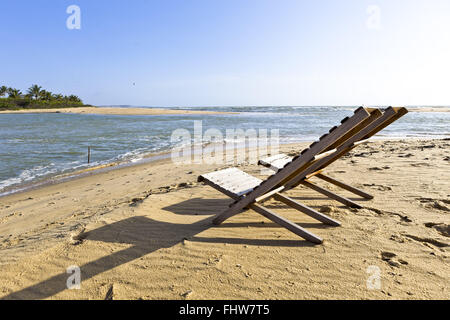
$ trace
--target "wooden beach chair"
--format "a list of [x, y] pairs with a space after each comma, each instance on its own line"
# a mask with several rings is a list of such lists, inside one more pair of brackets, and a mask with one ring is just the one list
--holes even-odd
[[378, 109], [368, 109], [360, 107], [356, 110], [353, 115], [342, 120], [340, 125], [333, 128], [299, 155], [294, 157], [281, 168], [277, 168], [277, 172], [265, 180], [258, 179], [236, 168], [232, 168], [201, 175], [198, 180], [202, 181], [235, 200], [225, 211], [217, 215], [213, 222], [215, 224], [220, 224], [229, 218], [246, 210], [251, 209], [307, 240], [318, 244], [324, 241], [320, 238], [294, 223], [280, 216], [262, 205], [264, 201], [272, 198], [285, 204], [292, 208], [304, 213], [319, 221], [332, 226], [340, 226], [339, 222], [290, 198], [282, 193], [286, 188], [290, 188], [299, 184], [309, 175], [318, 171], [327, 166], [329, 162], [338, 158], [353, 148], [359, 142], [371, 136], [389, 124], [389, 120], [395, 121], [405, 109], [387, 108], [384, 112]]
[[[337, 160], [349, 152], [358, 145], [365, 143], [373, 136], [392, 123], [408, 113], [407, 108], [390, 108], [383, 110], [372, 108], [366, 108], [373, 118], [382, 117], [383, 121], [380, 121], [378, 126], [372, 129], [366, 134], [360, 134], [359, 132], [371, 124], [370, 118], [362, 122], [351, 131], [344, 135], [333, 145], [328, 148], [322, 155], [323, 160], [312, 165], [308, 170], [286, 184], [283, 193], [301, 184], [318, 192], [347, 206], [355, 208], [361, 208], [361, 205], [317, 185], [313, 184], [310, 180], [313, 176], [366, 199], [373, 199], [373, 196], [361, 190], [329, 176], [324, 173], [323, 170]], [[259, 164], [264, 166], [276, 172], [282, 168], [294, 158], [284, 154], [280, 154], [260, 160]], [[341, 152], [333, 152], [340, 147]]]

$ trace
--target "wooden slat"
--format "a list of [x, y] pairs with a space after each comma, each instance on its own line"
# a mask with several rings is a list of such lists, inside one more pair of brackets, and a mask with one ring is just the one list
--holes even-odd
[[373, 120], [381, 116], [382, 112], [378, 109], [372, 109], [374, 110], [370, 110], [370, 117], [361, 122], [351, 130], [346, 133], [339, 138], [335, 143], [328, 147], [325, 151], [338, 148], [351, 138], [353, 136], [369, 125]]
[[298, 202], [284, 195], [280, 194], [275, 194], [274, 199], [284, 203], [285, 204], [297, 210], [302, 212], [311, 217], [325, 224], [333, 226], [340, 226], [341, 224], [340, 222], [329, 217]]
[[255, 202], [260, 202], [266, 200], [275, 194], [282, 191], [284, 188], [285, 187], [280, 187], [278, 188], [273, 190], [267, 193], [262, 196], [255, 199]]
[[354, 208], [362, 208], [360, 205], [344, 197], [338, 195], [330, 191], [312, 183], [306, 180], [302, 180], [300, 183], [328, 197], [346, 205], [347, 206]]
[[[298, 170], [287, 179], [283, 181], [283, 184], [287, 186], [290, 190], [293, 186], [297, 186], [300, 181], [304, 179], [305, 176], [312, 173], [318, 170], [310, 170], [311, 167], [319, 167], [315, 164], [319, 163], [323, 163], [327, 159], [333, 158], [337, 158], [341, 157], [341, 152], [347, 145], [350, 142], [361, 140], [361, 139], [354, 138], [362, 132], [367, 131], [370, 126], [379, 118], [380, 118], [381, 112], [377, 113], [373, 112], [370, 116], [362, 121], [364, 123], [364, 127], [361, 129], [359, 124], [358, 127], [360, 130], [357, 135], [352, 133], [351, 138], [349, 138], [339, 147], [337, 151], [326, 157], [314, 162], [310, 162], [306, 164]], [[298, 177], [300, 176], [304, 177], [301, 179]], [[349, 131], [354, 131], [354, 128]], [[346, 135], [347, 137], [348, 130]]]
[[337, 149], [331, 149], [331, 150], [321, 153], [315, 156], [313, 160], [316, 161], [328, 156], [337, 151]]
[[299, 160], [294, 158], [294, 161], [287, 165], [284, 169], [288, 176], [281, 180], [278, 186], [281, 186], [286, 184], [291, 180], [295, 178], [296, 176], [314, 163], [314, 157], [319, 154], [330, 149], [329, 147], [335, 143], [335, 141], [350, 131], [354, 130], [354, 127], [362, 122], [367, 121], [369, 116], [370, 117], [374, 115], [369, 115], [366, 111], [366, 114], [359, 117], [355, 117], [357, 113], [351, 118], [345, 121], [342, 125], [338, 127], [329, 134], [322, 137], [319, 141], [312, 144], [309, 149], [303, 151], [301, 156], [303, 156], [312, 152], [313, 156], [307, 160], [305, 159], [309, 157], [299, 157], [304, 161], [296, 162]]
[[273, 156], [267, 157], [266, 158], [259, 160], [262, 162], [261, 165], [265, 165], [265, 166], [269, 165], [274, 162], [281, 159], [288, 158], [293, 158], [285, 154], [278, 154]]
[[[276, 172], [284, 168], [286, 164], [291, 163], [294, 158], [294, 157], [283, 154], [279, 154], [278, 156], [275, 156], [263, 159], [258, 162], [258, 164], [262, 165]], [[316, 161], [328, 156], [333, 153], [337, 151], [337, 149], [332, 149], [332, 150], [325, 152], [319, 154], [314, 157], [312, 161]]]
[[327, 182], [337, 186], [348, 191], [360, 196], [366, 199], [371, 199], [375, 198], [371, 195], [361, 190], [351, 186], [343, 182], [337, 180], [331, 177], [319, 172], [314, 176], [321, 179]]
[[359, 132], [357, 139], [352, 139], [346, 143], [347, 147], [343, 149], [341, 146], [339, 153], [334, 156], [327, 157], [315, 163], [307, 170], [305, 176], [300, 175], [289, 183], [286, 187], [285, 191], [289, 190], [293, 188], [298, 185], [301, 180], [311, 175], [314, 175], [315, 172], [322, 170], [349, 152], [356, 147], [359, 141], [366, 141], [395, 121], [402, 117], [408, 113], [407, 109], [403, 107], [395, 108], [390, 107], [385, 110], [382, 117], [378, 119], [376, 124], [371, 124], [369, 129], [366, 128], [363, 133]]
[[306, 179], [309, 179], [314, 176], [322, 172], [322, 170], [318, 170], [318, 171], [312, 173], [306, 176]]
[[370, 141], [370, 139], [364, 139], [366, 140], [362, 140], [354, 143], [355, 146], [358, 146], [362, 144], [366, 143]]
[[[373, 110], [376, 110], [380, 108], [369, 107], [365, 107], [365, 109], [369, 112], [373, 112]], [[391, 106], [391, 108], [395, 109], [393, 110], [397, 112], [401, 110], [402, 109], [404, 109], [404, 107], [395, 107]], [[383, 111], [387, 110], [389, 108], [385, 108]]]
[[276, 172], [281, 169], [288, 163], [290, 163], [293, 159], [294, 158], [285, 154], [279, 154], [279, 155], [272, 157], [266, 158], [259, 160], [258, 164], [266, 167]]
[[252, 176], [236, 168], [230, 168], [202, 175], [199, 177], [199, 181], [204, 181], [209, 185], [235, 199], [241, 196], [250, 192], [257, 186], [261, 184], [262, 180]]
[[276, 172], [281, 169], [284, 168], [285, 165], [289, 163], [293, 160], [293, 157], [289, 156], [285, 154], [280, 154], [278, 155], [259, 160], [258, 164], [262, 165]]
[[370, 132], [360, 140], [370, 138], [388, 126], [402, 117], [408, 113], [407, 109], [403, 107], [399, 107], [393, 108], [391, 107], [385, 110], [386, 113], [389, 109], [391, 109], [395, 111], [395, 115], [394, 116], [389, 118], [372, 131]]
[[287, 229], [292, 232], [306, 240], [316, 244], [320, 244], [324, 241], [321, 238], [309, 232], [303, 228], [280, 216], [266, 208], [258, 204], [251, 204], [250, 208], [260, 214], [272, 221]]
[[208, 185], [212, 187], [222, 193], [226, 195], [235, 200], [237, 200], [240, 198], [236, 194], [224, 188], [223, 188], [219, 185], [213, 183], [207, 180], [204, 180], [203, 182]]
[[322, 169], [328, 166], [349, 152], [357, 146], [357, 142], [367, 140], [369, 139], [392, 123], [399, 119], [404, 115], [409, 112], [404, 108], [394, 108], [390, 107], [385, 110], [382, 117], [381, 117], [374, 123], [373, 123], [367, 128], [359, 133], [356, 139], [352, 139], [348, 141], [344, 147], [340, 151], [341, 155], [337, 155], [334, 157], [329, 157], [327, 161], [322, 161], [322, 166], [317, 166], [317, 164], [313, 167], [317, 167], [317, 171]]

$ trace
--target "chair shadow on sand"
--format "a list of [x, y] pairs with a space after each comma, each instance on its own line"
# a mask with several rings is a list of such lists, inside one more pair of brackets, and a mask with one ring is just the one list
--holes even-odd
[[[206, 199], [195, 198], [163, 208], [163, 210], [180, 215], [204, 215], [208, 217], [197, 222], [186, 224], [179, 224], [159, 221], [143, 216], [134, 216], [87, 232], [82, 235], [83, 241], [95, 241], [99, 242], [129, 244], [133, 246], [103, 257], [80, 266], [82, 282], [97, 275], [142, 257], [160, 249], [173, 247], [184, 240], [202, 243], [220, 243], [262, 246], [311, 247], [315, 245], [300, 238], [296, 240], [235, 238], [199, 237], [198, 234], [211, 228], [240, 228], [248, 226], [258, 228], [282, 228], [276, 224], [266, 222], [232, 223], [234, 222], [225, 223], [219, 226], [213, 226], [212, 221], [217, 209], [224, 210], [229, 203], [228, 199]], [[39, 283], [10, 294], [0, 299], [43, 299], [51, 297], [67, 289], [67, 280], [70, 275], [65, 270], [59, 274]], [[320, 223], [301, 223], [303, 227], [321, 228], [328, 228]]]

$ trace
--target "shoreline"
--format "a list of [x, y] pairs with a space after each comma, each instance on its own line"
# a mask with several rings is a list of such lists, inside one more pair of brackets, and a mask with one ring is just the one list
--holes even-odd
[[[74, 108], [37, 109], [6, 110], [0, 112], [0, 114], [32, 114], [47, 113], [68, 114], [113, 115], [188, 115], [190, 114], [205, 115], [212, 114], [210, 115], [231, 114], [239, 114], [239, 112], [213, 111], [191, 109], [185, 110], [180, 109], [158, 108], [128, 107], [76, 107]], [[407, 107], [409, 112], [432, 113], [450, 112], [450, 107]]]
[[[115, 161], [79, 170], [70, 171], [65, 173], [61, 173], [35, 181], [31, 181], [27, 183], [21, 184], [9, 190], [3, 191], [0, 192], [0, 199], [9, 196], [43, 188], [52, 185], [56, 185], [89, 176], [129, 167], [143, 165], [167, 159], [171, 156], [169, 150], [157, 153], [151, 153], [143, 155], [143, 158], [137, 161]], [[8, 190], [8, 187], [4, 188]]]
[[79, 107], [75, 108], [67, 108], [45, 109], [29, 109], [0, 111], [0, 114], [27, 114], [50, 113], [75, 114], [115, 115], [179, 115], [200, 114], [205, 115], [212, 114], [210, 115], [227, 114], [238, 114], [235, 112], [224, 112], [192, 110], [163, 109], [161, 108], [134, 108], [112, 107]]
[[[138, 160], [115, 161], [79, 170], [72, 171], [68, 168], [68, 172], [53, 175], [32, 181], [20, 184], [8, 190], [7, 186], [4, 191], [0, 191], [0, 199], [5, 197], [43, 188], [52, 185], [56, 185], [89, 176], [93, 176], [97, 174], [104, 173], [129, 167], [135, 167], [143, 165], [147, 165], [156, 162], [169, 159], [171, 156], [171, 150], [166, 150], [160, 152], [143, 154], [141, 158]], [[437, 137], [386, 137], [382, 136], [372, 138], [370, 142], [381, 141], [398, 141], [405, 140], [418, 141], [422, 140], [426, 141], [439, 140], [445, 140], [450, 138]], [[280, 143], [280, 147], [283, 148], [295, 146], [301, 144], [311, 144], [313, 141], [297, 141], [299, 142]], [[239, 150], [245, 149], [248, 153], [248, 148], [239, 148]], [[207, 151], [209, 146], [201, 150]]]

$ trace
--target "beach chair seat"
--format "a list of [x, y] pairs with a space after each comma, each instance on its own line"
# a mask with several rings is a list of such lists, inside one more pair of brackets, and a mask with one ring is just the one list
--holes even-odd
[[[289, 163], [293, 161], [294, 157], [295, 156], [291, 156], [284, 154], [280, 154], [272, 156], [259, 160], [258, 164], [259, 164], [268, 168], [274, 171], [275, 172], [277, 172], [283, 168]], [[337, 151], [337, 149], [333, 149], [315, 156], [312, 161], [316, 161], [328, 156], [332, 154]]]
[[[305, 206], [288, 197], [278, 194], [284, 187], [280, 187], [265, 195], [258, 199], [255, 199], [255, 203], [248, 207], [254, 210], [276, 223], [281, 225], [305, 239], [314, 243], [322, 243], [322, 239], [299, 226], [287, 220], [273, 212], [263, 207], [260, 203], [272, 196], [281, 201], [298, 210], [307, 214], [313, 218], [331, 226], [340, 226], [339, 222], [323, 214]], [[235, 168], [230, 168], [206, 174], [200, 176], [198, 180], [212, 187], [235, 200], [250, 193], [264, 181]]]
[[260, 159], [258, 163], [259, 164], [268, 168], [276, 172], [281, 169], [287, 164], [292, 161], [294, 157], [293, 156], [289, 156], [285, 154], [279, 154], [277, 155], [272, 156], [262, 159]]
[[198, 179], [235, 200], [225, 211], [217, 215], [213, 221], [216, 225], [220, 224], [231, 217], [246, 210], [251, 209], [305, 239], [316, 244], [322, 243], [322, 239], [318, 236], [311, 233], [298, 225], [280, 216], [262, 205], [267, 199], [274, 199], [323, 223], [334, 226], [340, 226], [339, 222], [288, 197], [282, 193], [300, 184], [304, 184], [313, 189], [321, 192], [332, 198], [343, 202], [350, 206], [360, 206], [355, 203], [309, 182], [308, 178], [313, 174], [320, 175], [321, 170], [388, 125], [408, 112], [404, 108], [370, 109], [360, 107], [356, 110], [353, 115], [342, 120], [340, 125], [333, 127], [329, 132], [321, 137], [298, 155], [294, 157], [290, 157], [283, 155], [272, 157], [268, 163], [276, 163], [276, 173], [264, 180], [252, 176], [236, 168], [227, 169], [201, 175]]
[[229, 168], [227, 169], [221, 170], [206, 174], [201, 176], [201, 180], [212, 186], [218, 190], [220, 187], [220, 191], [234, 199], [238, 198], [253, 191], [253, 189], [261, 184], [262, 180], [252, 176], [236, 168]]

